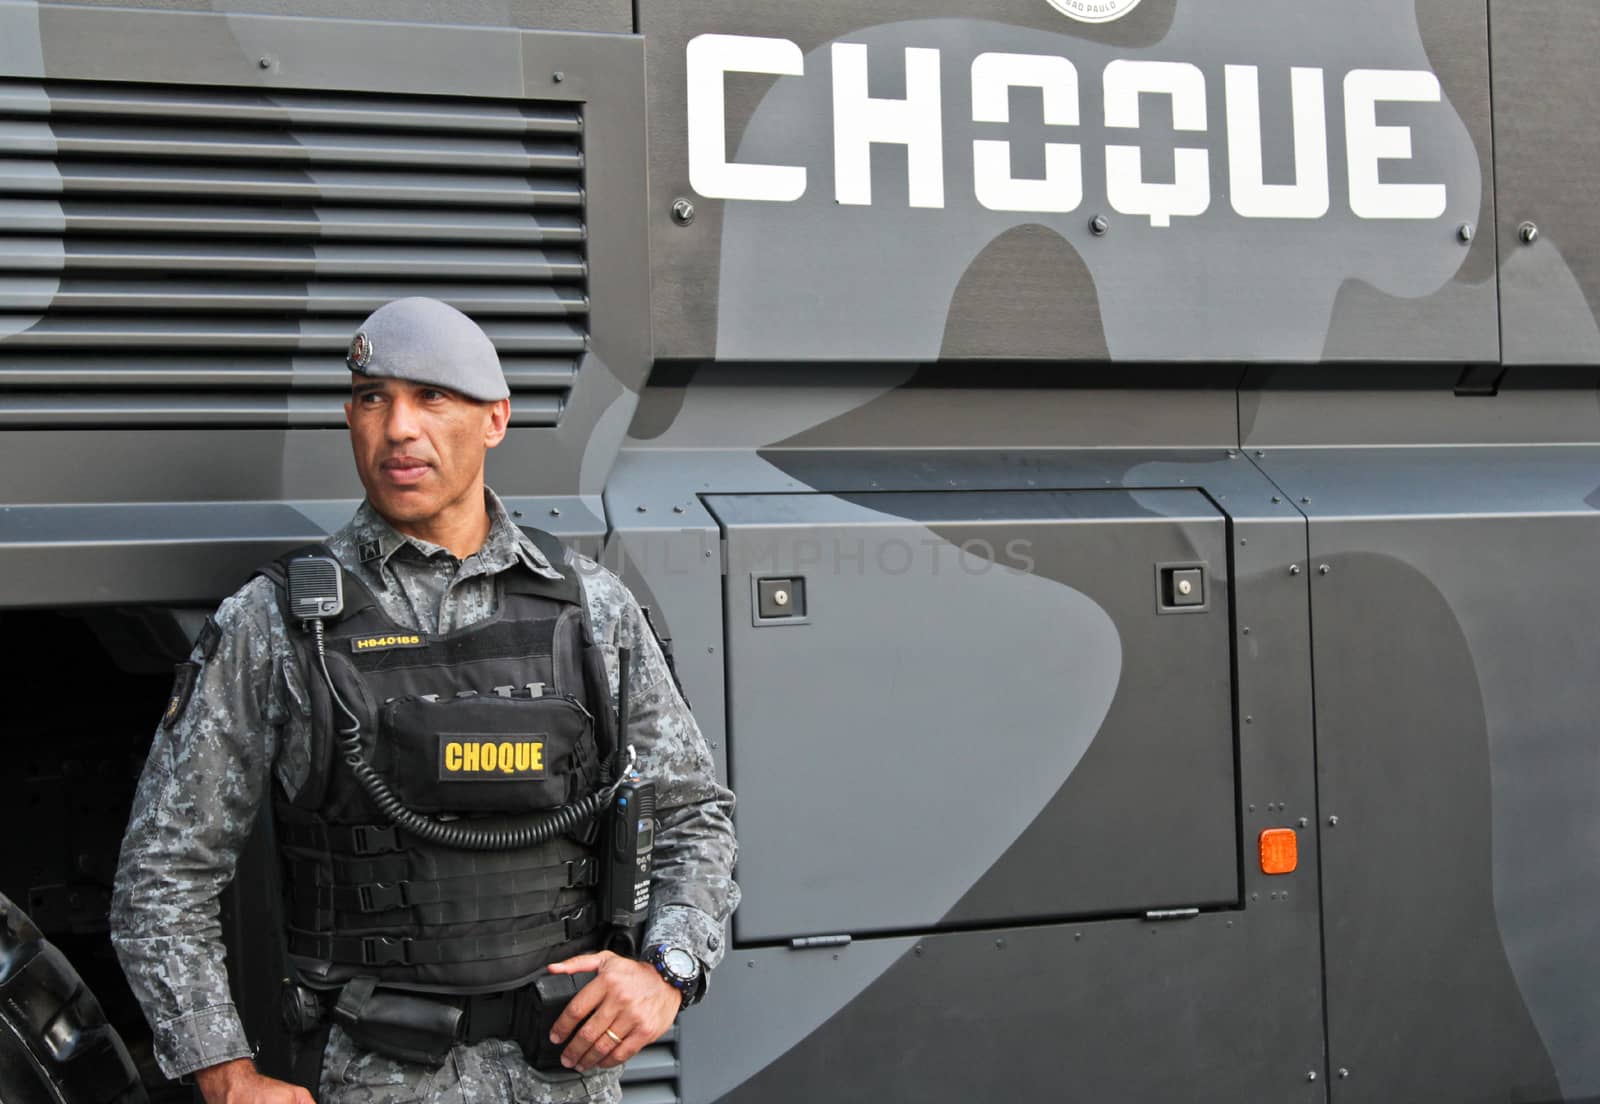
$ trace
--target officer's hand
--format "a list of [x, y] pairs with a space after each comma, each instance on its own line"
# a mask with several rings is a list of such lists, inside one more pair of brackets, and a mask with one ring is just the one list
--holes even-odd
[[194, 1078], [207, 1104], [315, 1104], [313, 1097], [303, 1088], [267, 1077], [258, 1073], [250, 1059], [238, 1059], [196, 1071]]
[[551, 1041], [558, 1044], [572, 1036], [562, 1055], [562, 1065], [585, 1072], [597, 1066], [608, 1068], [619, 1066], [662, 1035], [671, 1026], [682, 1005], [682, 996], [652, 965], [604, 951], [575, 957], [548, 967], [551, 973], [567, 974], [595, 971], [598, 975], [574, 996], [552, 1030]]

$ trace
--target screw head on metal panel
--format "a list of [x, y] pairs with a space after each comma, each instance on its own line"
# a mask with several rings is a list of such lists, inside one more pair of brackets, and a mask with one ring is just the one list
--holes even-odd
[[642, 504], [636, 506], [636, 512], [641, 513], [647, 512], [647, 507]]
[[556, 507], [552, 507], [549, 511], [550, 516], [555, 517], [560, 516], [560, 509]]
[[1349, 1070], [1342, 1067], [1338, 1069], [1337, 1074], [1339, 1078], [1344, 1079], [1349, 1077]]
[[1539, 234], [1539, 230], [1536, 224], [1531, 221], [1525, 221], [1519, 225], [1518, 231], [1518, 235], [1521, 241], [1525, 244], [1531, 244], [1535, 242]]
[[1331, 567], [1325, 563], [1318, 566], [1318, 573], [1321, 575], [1328, 575], [1331, 571]]
[[1303, 829], [1308, 827], [1310, 821], [1305, 817], [1300, 817], [1297, 822], [1298, 827]]
[[679, 198], [672, 204], [671, 214], [674, 221], [681, 225], [688, 225], [692, 222], [696, 214], [694, 204], [686, 198]]
[[1330, 815], [1328, 818], [1328, 823], [1330, 827], [1335, 827], [1339, 824], [1339, 819], [1337, 815]]
[[1299, 501], [1303, 504], [1308, 504], [1312, 501], [1308, 496], [1302, 496]]
[[1457, 236], [1459, 241], [1464, 244], [1470, 243], [1473, 239], [1475, 231], [1473, 225], [1469, 222], [1463, 222], [1457, 229]]
[[1276, 504], [1281, 502], [1281, 497], [1276, 495], [1271, 496], [1271, 502]]
[[778, 589], [773, 592], [772, 597], [774, 604], [781, 606], [786, 606], [789, 602], [789, 594], [786, 590]]
[[1289, 568], [1289, 574], [1293, 576], [1298, 576], [1301, 572], [1301, 567], [1297, 564], [1291, 564]]
[[563, 82], [565, 78], [564, 71], [555, 71], [552, 75], [552, 80], [557, 83]]
[[1089, 225], [1092, 233], [1096, 236], [1102, 236], [1108, 232], [1109, 228], [1109, 220], [1103, 214], [1096, 214], [1090, 221]]
[[1179, 594], [1186, 596], [1191, 594], [1193, 590], [1193, 585], [1191, 581], [1187, 579], [1182, 579], [1177, 582], [1176, 587]]
[[1307, 1072], [1306, 1079], [1309, 1082], [1315, 1082], [1317, 1079], [1317, 1072], [1313, 1070]]

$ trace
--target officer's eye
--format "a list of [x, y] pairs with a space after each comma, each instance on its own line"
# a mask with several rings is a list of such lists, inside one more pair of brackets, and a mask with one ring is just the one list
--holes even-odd
[[429, 388], [422, 391], [421, 396], [425, 401], [434, 402], [440, 401], [449, 397], [447, 393], [441, 390]]

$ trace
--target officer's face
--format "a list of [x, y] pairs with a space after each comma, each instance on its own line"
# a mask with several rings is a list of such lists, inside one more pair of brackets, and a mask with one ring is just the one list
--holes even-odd
[[481, 403], [431, 385], [352, 374], [352, 399], [345, 407], [357, 470], [370, 502], [391, 524], [425, 526], [456, 507], [482, 510], [482, 477], [486, 451], [505, 438], [510, 402]]

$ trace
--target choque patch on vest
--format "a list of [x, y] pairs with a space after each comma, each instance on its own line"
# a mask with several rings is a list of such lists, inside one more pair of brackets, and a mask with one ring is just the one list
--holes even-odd
[[350, 644], [352, 652], [360, 653], [397, 648], [418, 648], [426, 646], [423, 638], [416, 634], [390, 634], [384, 635], [351, 638]]
[[489, 735], [462, 733], [439, 733], [439, 781], [502, 781], [510, 779], [542, 779], [546, 777], [545, 748], [545, 734], [536, 734], [536, 739], [522, 738], [511, 740]]

